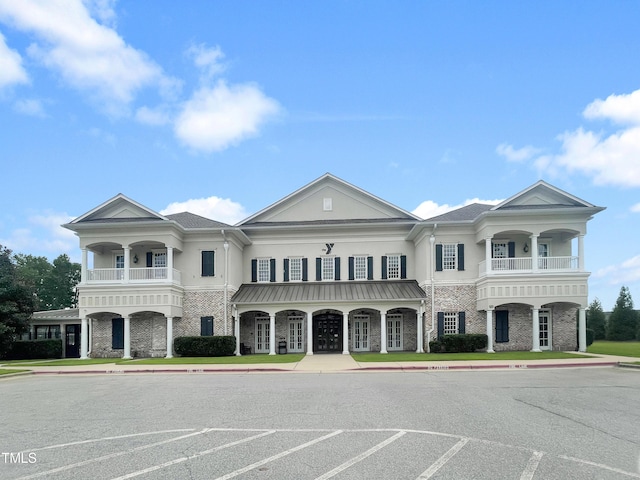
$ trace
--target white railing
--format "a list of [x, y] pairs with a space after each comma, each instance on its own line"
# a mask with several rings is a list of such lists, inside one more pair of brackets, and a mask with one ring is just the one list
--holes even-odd
[[[531, 257], [520, 257], [491, 259], [491, 274], [520, 273], [539, 273], [575, 271], [579, 271], [579, 258], [576, 256], [563, 256], [559, 257], [539, 257], [538, 262], [537, 269], [533, 270], [533, 262]], [[479, 275], [483, 276], [487, 275], [486, 260], [479, 263]]]
[[[149, 267], [147, 268], [133, 268], [129, 269], [129, 277], [127, 280], [125, 269], [119, 268], [109, 268], [93, 269], [87, 270], [87, 283], [150, 283], [163, 282], [168, 280], [168, 275], [169, 269], [166, 267]], [[172, 283], [181, 284], [181, 271], [172, 268]]]

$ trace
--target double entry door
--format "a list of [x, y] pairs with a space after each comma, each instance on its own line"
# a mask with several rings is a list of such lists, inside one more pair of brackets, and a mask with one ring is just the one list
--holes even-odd
[[332, 314], [316, 315], [313, 319], [313, 351], [316, 353], [329, 353], [342, 351], [343, 321], [342, 315]]

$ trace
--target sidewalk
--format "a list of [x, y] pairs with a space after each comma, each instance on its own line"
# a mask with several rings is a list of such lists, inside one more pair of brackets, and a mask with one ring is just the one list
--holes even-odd
[[[465, 361], [383, 362], [357, 362], [351, 355], [335, 354], [322, 354], [318, 355], [308, 355], [298, 362], [274, 364], [209, 364], [187, 365], [138, 365], [134, 363], [124, 364], [103, 364], [68, 366], [19, 366], [3, 365], [2, 369], [29, 369], [25, 374], [108, 374], [197, 373], [342, 373], [391, 371], [406, 372], [456, 370], [494, 370], [592, 367], [611, 367], [640, 361], [638, 358], [586, 354], [590, 358], [578, 357], [571, 359], [528, 360], [503, 360], [489, 361], [485, 360]], [[640, 365], [629, 365], [639, 369]]]

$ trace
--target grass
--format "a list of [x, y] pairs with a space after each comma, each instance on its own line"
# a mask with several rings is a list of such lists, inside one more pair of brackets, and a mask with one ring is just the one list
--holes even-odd
[[13, 374], [13, 373], [24, 372], [28, 371], [30, 370], [20, 369], [0, 369], [0, 375]]
[[426, 353], [404, 352], [395, 352], [386, 354], [372, 353], [353, 353], [352, 356], [357, 362], [398, 362], [421, 361], [457, 361], [480, 360], [494, 361], [499, 360], [532, 360], [580, 358], [586, 356], [570, 353], [551, 351], [540, 352], [518, 351], [512, 352], [504, 352], [488, 353], [484, 352], [466, 353]]
[[238, 356], [216, 357], [175, 357], [170, 359], [162, 358], [152, 358], [117, 362], [122, 364], [149, 365], [201, 364], [257, 364], [255, 363], [264, 364], [294, 363], [299, 361], [306, 355], [302, 354], [271, 355], [265, 354], [244, 355], [239, 357]]
[[587, 352], [589, 353], [633, 357], [640, 357], [640, 342], [638, 341], [618, 342], [598, 340], [588, 347]]
[[88, 365], [99, 364], [122, 363], [122, 358], [97, 358], [95, 359], [64, 359], [42, 360], [20, 360], [1, 362], [3, 365], [20, 366], [71, 366]]

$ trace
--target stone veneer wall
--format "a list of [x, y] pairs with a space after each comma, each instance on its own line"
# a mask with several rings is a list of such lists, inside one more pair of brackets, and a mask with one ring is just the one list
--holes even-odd
[[[142, 312], [130, 316], [130, 348], [132, 357], [164, 357], [166, 353], [166, 318], [155, 312]], [[112, 319], [119, 316], [112, 314], [101, 314], [92, 318], [92, 342], [90, 356], [94, 358], [121, 358], [124, 354], [124, 349], [112, 349]]]
[[[199, 336], [201, 332], [201, 317], [210, 316], [214, 316], [214, 335], [225, 335], [224, 326], [224, 294], [223, 290], [209, 290], [205, 291], [185, 291], [183, 303], [183, 316], [178, 322], [174, 322], [174, 337], [185, 336]], [[234, 335], [231, 306], [229, 302], [227, 310], [228, 317], [227, 326], [227, 335]], [[237, 290], [229, 289], [228, 295], [229, 300]]]

